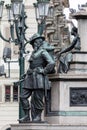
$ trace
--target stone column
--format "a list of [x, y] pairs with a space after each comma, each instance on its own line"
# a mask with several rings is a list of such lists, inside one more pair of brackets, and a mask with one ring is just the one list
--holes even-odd
[[78, 31], [80, 38], [81, 46], [81, 50], [78, 52], [74, 52], [73, 55], [73, 61], [70, 66], [70, 70], [72, 70], [69, 72], [73, 72], [72, 71], [78, 74], [87, 74], [87, 12], [85, 11], [79, 11], [81, 12], [77, 12], [73, 14], [72, 13], [72, 17], [78, 21]]
[[78, 24], [78, 29], [80, 37], [81, 43], [81, 51], [87, 52], [87, 12], [86, 11], [84, 12], [80, 11], [82, 12], [78, 12], [72, 15], [76, 20], [77, 18]]

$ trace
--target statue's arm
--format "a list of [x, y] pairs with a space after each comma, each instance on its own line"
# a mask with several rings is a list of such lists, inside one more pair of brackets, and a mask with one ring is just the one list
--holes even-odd
[[47, 51], [44, 50], [42, 53], [42, 58], [43, 56], [44, 60], [47, 64], [45, 68], [44, 69], [44, 73], [47, 74], [51, 72], [52, 72], [53, 68], [54, 70], [55, 65], [55, 61], [54, 60]]
[[64, 53], [72, 50], [76, 44], [79, 37], [77, 35], [73, 40], [70, 46], [66, 48], [61, 51], [60, 50], [60, 54], [63, 54]]

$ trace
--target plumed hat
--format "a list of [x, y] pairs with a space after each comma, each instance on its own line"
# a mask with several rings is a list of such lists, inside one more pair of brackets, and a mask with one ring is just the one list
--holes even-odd
[[44, 40], [45, 40], [45, 37], [41, 36], [41, 35], [37, 33], [33, 35], [30, 39], [30, 44], [32, 45], [36, 39], [40, 38]]

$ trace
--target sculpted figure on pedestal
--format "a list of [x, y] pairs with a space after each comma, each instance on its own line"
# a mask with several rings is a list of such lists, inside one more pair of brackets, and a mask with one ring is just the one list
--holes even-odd
[[75, 51], [80, 51], [81, 47], [80, 46], [80, 38], [78, 34], [78, 29], [75, 27], [73, 27], [71, 31], [71, 35], [75, 36], [74, 37], [73, 41], [72, 42], [69, 47], [63, 49], [58, 53], [59, 61], [59, 65], [58, 72], [61, 73], [67, 73], [69, 69], [70, 61], [72, 61], [72, 52], [71, 51], [74, 47]]
[[[50, 45], [50, 44], [46, 42], [44, 37], [43, 37], [38, 34], [34, 34], [30, 39], [30, 43], [34, 49], [29, 60], [29, 67], [26, 74], [24, 76], [24, 87], [22, 89], [21, 97], [20, 97], [25, 115], [23, 118], [19, 119], [19, 122], [29, 122], [30, 120], [30, 111], [31, 109], [31, 113], [32, 121], [35, 122], [40, 122], [41, 120], [41, 114], [44, 108], [44, 104], [43, 100], [46, 90], [50, 89], [50, 83], [47, 74], [52, 73], [54, 72], [55, 62], [53, 56], [52, 58], [52, 54], [48, 53], [50, 52], [53, 52], [54, 48], [54, 47]], [[29, 103], [28, 98], [31, 97], [31, 106]]]

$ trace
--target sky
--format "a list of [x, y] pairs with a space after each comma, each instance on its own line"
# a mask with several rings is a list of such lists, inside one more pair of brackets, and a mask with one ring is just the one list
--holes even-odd
[[[76, 10], [77, 12], [78, 10], [78, 4], [81, 5], [86, 3], [87, 1], [87, 0], [69, 0], [70, 6], [70, 8], [72, 8]], [[67, 7], [64, 11], [65, 16], [66, 14], [66, 19], [69, 19], [69, 13], [70, 13], [68, 8]], [[73, 21], [75, 26], [77, 26], [77, 21], [75, 20], [71, 20]]]
[[[87, 0], [69, 0], [70, 2], [70, 7], [74, 7], [77, 8], [78, 3], [81, 4], [79, 3], [83, 4], [87, 2]], [[33, 3], [38, 0], [23, 0], [24, 2], [29, 1], [33, 1], [28, 3]], [[7, 3], [10, 3], [11, 0], [4, 0], [6, 4]], [[0, 1], [1, 1], [2, 0], [0, 0]]]
[[[87, 0], [69, 0], [70, 5], [70, 9], [71, 8], [78, 10], [78, 4], [81, 5], [86, 3], [87, 1]], [[68, 18], [68, 16], [69, 10], [67, 9], [65, 9], [65, 12]]]
[[78, 4], [81, 4], [79, 5], [84, 4], [87, 2], [87, 0], [69, 0], [70, 4], [70, 8], [78, 9]]

